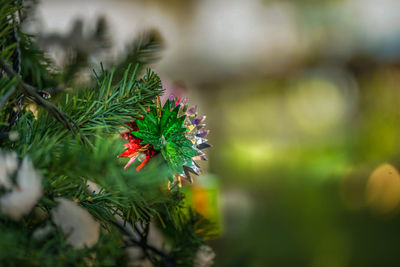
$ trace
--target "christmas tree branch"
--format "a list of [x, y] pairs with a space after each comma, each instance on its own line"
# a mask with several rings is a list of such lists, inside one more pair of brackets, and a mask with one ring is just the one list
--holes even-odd
[[23, 82], [19, 75], [5, 62], [0, 58], [0, 68], [3, 69], [6, 74], [11, 78], [18, 77], [18, 87], [24, 92], [28, 95], [32, 97], [37, 104], [43, 107], [57, 119], [61, 123], [65, 126], [65, 128], [71, 131], [75, 136], [78, 132], [77, 129], [73, 125], [70, 118], [65, 114], [58, 109], [55, 105], [47, 101], [37, 93], [37, 89], [32, 86]]
[[143, 251], [149, 259], [151, 259], [149, 254], [147, 250], [149, 250], [154, 253], [161, 257], [161, 258], [163, 262], [164, 266], [172, 267], [175, 266], [175, 265], [168, 255], [159, 250], [154, 247], [153, 247], [146, 243], [147, 239], [148, 229], [145, 229], [145, 234], [140, 232], [135, 225], [135, 229], [140, 237], [139, 241], [135, 239], [135, 238], [124, 226], [117, 222], [112, 221], [113, 225], [117, 227], [119, 231], [128, 237], [130, 243], [127, 243], [127, 246], [132, 246], [132, 245], [141, 247]]
[[1, 110], [3, 106], [7, 101], [10, 96], [13, 95], [17, 88], [17, 87], [13, 85], [3, 96], [4, 97], [0, 98], [0, 110]]

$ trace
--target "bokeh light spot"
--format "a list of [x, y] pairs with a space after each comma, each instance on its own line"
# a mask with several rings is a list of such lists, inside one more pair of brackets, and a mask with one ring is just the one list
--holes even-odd
[[390, 213], [395, 211], [398, 206], [400, 202], [400, 177], [399, 173], [396, 168], [389, 164], [385, 163], [376, 168], [370, 176], [367, 184], [366, 191], [366, 199], [367, 203], [375, 212], [382, 213]]
[[317, 77], [315, 77], [298, 81], [287, 97], [287, 102], [289, 111], [297, 124], [304, 132], [312, 134], [324, 134], [343, 121], [345, 113], [345, 105], [344, 97], [340, 89], [331, 81]]

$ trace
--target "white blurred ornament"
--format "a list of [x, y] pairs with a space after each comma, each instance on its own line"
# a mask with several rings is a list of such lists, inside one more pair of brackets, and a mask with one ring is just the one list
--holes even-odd
[[25, 158], [17, 172], [16, 185], [12, 185], [11, 176], [18, 166], [16, 155], [13, 151], [12, 153], [0, 153], [0, 185], [10, 190], [0, 198], [0, 204], [1, 212], [15, 220], [19, 220], [24, 215], [28, 214], [38, 201], [42, 194], [41, 177], [35, 170], [32, 163], [28, 157]]
[[11, 152], [0, 152], [0, 186], [2, 186], [6, 188], [6, 189], [10, 189], [11, 187], [11, 181], [9, 178], [15, 171], [17, 169], [17, 165], [18, 165], [16, 153], [13, 151]]
[[93, 218], [87, 210], [81, 207], [74, 202], [70, 200], [63, 198], [57, 198], [58, 206], [51, 211], [52, 217], [53, 222], [57, 225], [61, 227], [64, 232], [67, 236], [67, 243], [77, 248], [87, 247], [91, 247], [98, 242], [100, 229], [100, 224], [96, 221]]
[[196, 254], [196, 256], [194, 262], [194, 266], [197, 267], [208, 267], [213, 265], [215, 256], [215, 252], [212, 249], [212, 248], [206, 245], [201, 245], [203, 246], [200, 246]]

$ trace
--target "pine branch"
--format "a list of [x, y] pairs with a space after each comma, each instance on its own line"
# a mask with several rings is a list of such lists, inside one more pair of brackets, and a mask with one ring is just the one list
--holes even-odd
[[0, 7], [0, 46], [1, 50], [0, 53], [0, 57], [7, 60], [14, 56], [14, 52], [18, 45], [18, 41], [15, 40], [16, 36], [15, 35], [17, 30], [17, 24], [15, 20], [16, 14], [22, 7], [22, 5], [13, 0], [2, 0]]
[[128, 53], [126, 55], [123, 61], [120, 62], [116, 67], [115, 73], [115, 77], [119, 80], [123, 75], [125, 69], [130, 65], [134, 66], [137, 65], [138, 67], [137, 73], [142, 73], [143, 69], [150, 64], [155, 62], [160, 59], [160, 51], [162, 51], [164, 47], [163, 40], [159, 32], [155, 30], [149, 30], [139, 35], [127, 48]]
[[[0, 8], [0, 105], [1, 125], [7, 126], [6, 121], [12, 122], [0, 132], [1, 149], [15, 151], [20, 159], [29, 155], [37, 171], [41, 173], [43, 194], [37, 205], [45, 214], [44, 218], [36, 218], [34, 212], [15, 222], [0, 213], [0, 247], [7, 247], [0, 255], [0, 262], [12, 266], [29, 266], [33, 265], [54, 266], [121, 266], [126, 259], [121, 244], [121, 233], [127, 237], [125, 246], [137, 246], [141, 248], [145, 256], [158, 266], [191, 266], [198, 247], [201, 243], [198, 232], [204, 233], [205, 227], [199, 225], [197, 218], [187, 219], [186, 210], [177, 190], [166, 188], [168, 167], [161, 157], [156, 157], [139, 173], [133, 168], [125, 170], [117, 157], [122, 151], [124, 140], [119, 136], [122, 126], [146, 114], [149, 107], [154, 106], [153, 100], [162, 93], [161, 81], [157, 75], [149, 70], [141, 77], [136, 76], [144, 66], [158, 59], [158, 52], [162, 47], [158, 32], [148, 32], [136, 40], [125, 61], [112, 72], [103, 71], [93, 87], [60, 94], [55, 106], [40, 94], [48, 88], [61, 88], [59, 81], [64, 73], [52, 73], [50, 63], [32, 41], [32, 36], [20, 32], [19, 21], [14, 21], [15, 15], [22, 7], [22, 0], [4, 0]], [[58, 197], [70, 198], [87, 210], [102, 226], [99, 242], [94, 247], [77, 249], [68, 245], [66, 235], [54, 226], [50, 214]], [[168, 252], [148, 244], [149, 221], [159, 223], [170, 237], [167, 241], [172, 243], [172, 249]], [[43, 107], [36, 114], [21, 104], [25, 96]], [[34, 239], [34, 233], [45, 225], [52, 225], [50, 234], [42, 239]], [[135, 232], [129, 231], [120, 223], [116, 222], [116, 215], [135, 228]], [[88, 179], [102, 188], [89, 193], [87, 185]], [[18, 132], [18, 138], [13, 140], [4, 134], [13, 131]], [[15, 102], [19, 111], [13, 111]], [[135, 66], [133, 72], [129, 66]]]
[[149, 255], [148, 250], [160, 257], [163, 264], [168, 267], [172, 267], [176, 266], [172, 259], [166, 254], [160, 250], [152, 246], [147, 243], [147, 238], [148, 230], [146, 230], [145, 234], [138, 230], [138, 229], [135, 224], [135, 229], [139, 236], [140, 236], [140, 240], [136, 240], [136, 238], [128, 231], [126, 227], [117, 222], [113, 222], [113, 225], [123, 234], [129, 239], [129, 242], [125, 242], [127, 246], [138, 246], [143, 249], [142, 250], [146, 257], [153, 261], [151, 255]]
[[[14, 84], [17, 82], [17, 78], [15, 76], [14, 78], [7, 82], [7, 84], [2, 84], [1, 82], [4, 80], [0, 81], [0, 83], [1, 89], [6, 91], [2, 97], [0, 99], [0, 110], [1, 110], [3, 106], [7, 101], [10, 96], [14, 94], [17, 88], [18, 87]], [[8, 87], [8, 91], [7, 89]]]
[[63, 110], [76, 122], [80, 129], [80, 133], [86, 136], [90, 136], [100, 129], [109, 133], [117, 133], [121, 130], [121, 126], [126, 126], [125, 123], [132, 121], [139, 117], [143, 113], [139, 106], [143, 105], [147, 107], [153, 105], [153, 99], [162, 93], [160, 79], [156, 74], [148, 70], [145, 76], [140, 79], [136, 78], [137, 67], [131, 73], [129, 65], [124, 73], [124, 77], [115, 85], [113, 85], [114, 77], [114, 72], [108, 73], [103, 70], [102, 78], [98, 78], [96, 87], [88, 90], [83, 90], [72, 96], [67, 94], [63, 101]]
[[13, 67], [15, 71], [19, 74], [21, 73], [21, 58], [20, 39], [18, 33], [18, 25], [20, 20], [19, 11], [21, 10], [17, 10], [13, 16], [12, 22], [13, 26], [13, 40], [12, 40], [16, 45], [12, 61], [13, 61]]
[[2, 68], [7, 75], [11, 78], [18, 77], [18, 85], [20, 89], [28, 95], [32, 97], [37, 104], [43, 107], [56, 118], [59, 122], [63, 124], [65, 128], [71, 131], [75, 135], [79, 134], [77, 130], [73, 125], [70, 118], [65, 114], [58, 109], [55, 105], [47, 101], [42, 97], [38, 94], [36, 88], [23, 82], [19, 75], [6, 63], [0, 58], [0, 68]]
[[55, 72], [53, 62], [49, 58], [45, 56], [44, 52], [40, 50], [37, 46], [32, 40], [32, 36], [19, 31], [20, 42], [21, 58], [22, 56], [21, 65], [21, 76], [25, 83], [27, 83], [33, 86], [39, 90], [48, 90], [48, 88], [60, 87], [60, 83], [61, 73]]

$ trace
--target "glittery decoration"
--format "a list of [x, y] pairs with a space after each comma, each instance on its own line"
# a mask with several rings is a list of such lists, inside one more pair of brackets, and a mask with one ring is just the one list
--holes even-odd
[[[143, 120], [138, 120], [130, 125], [133, 130], [131, 133], [124, 133], [122, 136], [130, 142], [124, 145], [128, 149], [122, 153], [119, 157], [128, 157], [131, 159], [125, 167], [127, 167], [141, 155], [145, 154], [146, 156], [139, 169], [156, 153], [159, 151], [167, 162], [171, 172], [171, 180], [176, 180], [180, 181], [180, 177], [192, 182], [191, 173], [198, 175], [200, 172], [200, 168], [194, 160], [207, 160], [206, 156], [201, 150], [210, 146], [205, 138], [209, 131], [205, 129], [204, 121], [206, 117], [197, 115], [197, 106], [188, 108], [186, 98], [182, 99], [180, 98], [176, 99], [171, 95], [162, 108], [152, 107], [147, 114], [144, 114]], [[179, 179], [175, 179], [178, 175]]]
[[[143, 159], [140, 165], [137, 166], [136, 170], [138, 171], [143, 168], [146, 163], [151, 157], [157, 153], [150, 145], [143, 145], [139, 143], [143, 140], [134, 136], [129, 132], [125, 132], [120, 135], [126, 140], [130, 141], [123, 146], [127, 149], [117, 157], [126, 157], [130, 158], [130, 159], [123, 169], [125, 169], [131, 165], [136, 159]], [[134, 130], [138, 130], [137, 124], [135, 120], [135, 122], [131, 122], [128, 126]]]

